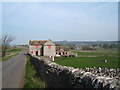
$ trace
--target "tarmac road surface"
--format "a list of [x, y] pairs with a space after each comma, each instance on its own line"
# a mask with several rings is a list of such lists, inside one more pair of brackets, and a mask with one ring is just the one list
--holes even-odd
[[26, 56], [27, 50], [25, 51], [23, 51], [19, 54], [11, 58], [6, 61], [3, 61], [2, 64], [2, 88], [22, 88], [24, 83], [25, 70]]

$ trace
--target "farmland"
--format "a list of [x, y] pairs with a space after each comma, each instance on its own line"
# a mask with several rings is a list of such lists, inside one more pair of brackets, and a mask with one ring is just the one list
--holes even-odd
[[[87, 51], [83, 51], [79, 52], [80, 51], [73, 51], [79, 55], [77, 56], [81, 55], [85, 55], [85, 57], [65, 57], [55, 58], [55, 62], [61, 65], [65, 66], [69, 66], [77, 68], [93, 67], [97, 67], [110, 68], [119, 68], [118, 62], [119, 58], [118, 60], [118, 55], [117, 51], [105, 51], [105, 52], [98, 50], [100, 51], [95, 51], [91, 52]], [[95, 56], [96, 54], [96, 57], [87, 57], [87, 56], [91, 55], [90, 56], [94, 55]], [[107, 60], [106, 64], [105, 62], [101, 62], [101, 60]], [[105, 56], [100, 56], [103, 55]], [[110, 55], [112, 56], [109, 56]]]
[[73, 51], [73, 52], [78, 54], [79, 55], [94, 55], [101, 56], [99, 55], [110, 56], [116, 56], [120, 55], [120, 52], [119, 54], [117, 50], [112, 51], [114, 50], [109, 51], [111, 50], [104, 50], [106, 51], [100, 50], [96, 50], [94, 51]]

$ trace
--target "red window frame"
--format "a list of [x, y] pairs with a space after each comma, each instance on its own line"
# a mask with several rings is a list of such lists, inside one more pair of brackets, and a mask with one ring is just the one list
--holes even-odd
[[51, 49], [51, 45], [48, 45], [48, 49]]
[[36, 48], [38, 48], [38, 45], [36, 45]]

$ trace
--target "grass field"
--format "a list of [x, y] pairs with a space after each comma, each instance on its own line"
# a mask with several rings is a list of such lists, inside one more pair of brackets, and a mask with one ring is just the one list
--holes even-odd
[[[120, 68], [120, 66], [118, 64], [118, 58], [116, 57], [109, 57], [106, 56], [102, 57], [65, 57], [55, 58], [56, 61], [53, 61], [61, 65], [65, 66], [69, 66], [77, 68], [93, 67], [99, 67], [114, 68]], [[104, 63], [100, 61], [102, 60], [106, 60], [109, 62]]]
[[32, 64], [30, 63], [29, 56], [27, 56], [26, 70], [25, 79], [24, 89], [25, 88], [45, 88], [46, 87], [45, 83], [38, 75], [35, 69], [34, 69]]
[[114, 50], [110, 49], [96, 49], [96, 51], [101, 52], [118, 52], [118, 49]]
[[[65, 57], [55, 58], [55, 62], [61, 65], [65, 66], [69, 66], [77, 68], [93, 67], [102, 67], [106, 68], [104, 67], [109, 68], [120, 68], [120, 66], [118, 64], [119, 60], [118, 62], [119, 58], [118, 57], [120, 54], [118, 54], [118, 50], [96, 50], [92, 51], [88, 50], [83, 50], [81, 51], [73, 51], [73, 52], [78, 54], [78, 56], [81, 55], [83, 55], [83, 57]], [[106, 60], [109, 62], [104, 63], [100, 61], [102, 60]], [[90, 56], [94, 55], [92, 56], [96, 56], [98, 57], [87, 57], [87, 56], [91, 55]], [[99, 56], [100, 55], [105, 55], [103, 56]], [[85, 58], [84, 56], [85, 54]]]
[[120, 54], [117, 53], [119, 52], [99, 52], [101, 51], [97, 52], [81, 52], [73, 51], [79, 55], [104, 55], [109, 56], [107, 55], [116, 56], [120, 55]]

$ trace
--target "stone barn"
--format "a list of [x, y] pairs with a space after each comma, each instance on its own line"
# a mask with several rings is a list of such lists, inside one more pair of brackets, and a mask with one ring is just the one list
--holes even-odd
[[29, 53], [34, 55], [47, 56], [55, 56], [56, 54], [56, 47], [55, 42], [54, 44], [52, 40], [41, 41], [31, 40], [29, 42]]
[[67, 46], [56, 46], [56, 55], [65, 56], [69, 56], [69, 47]]

